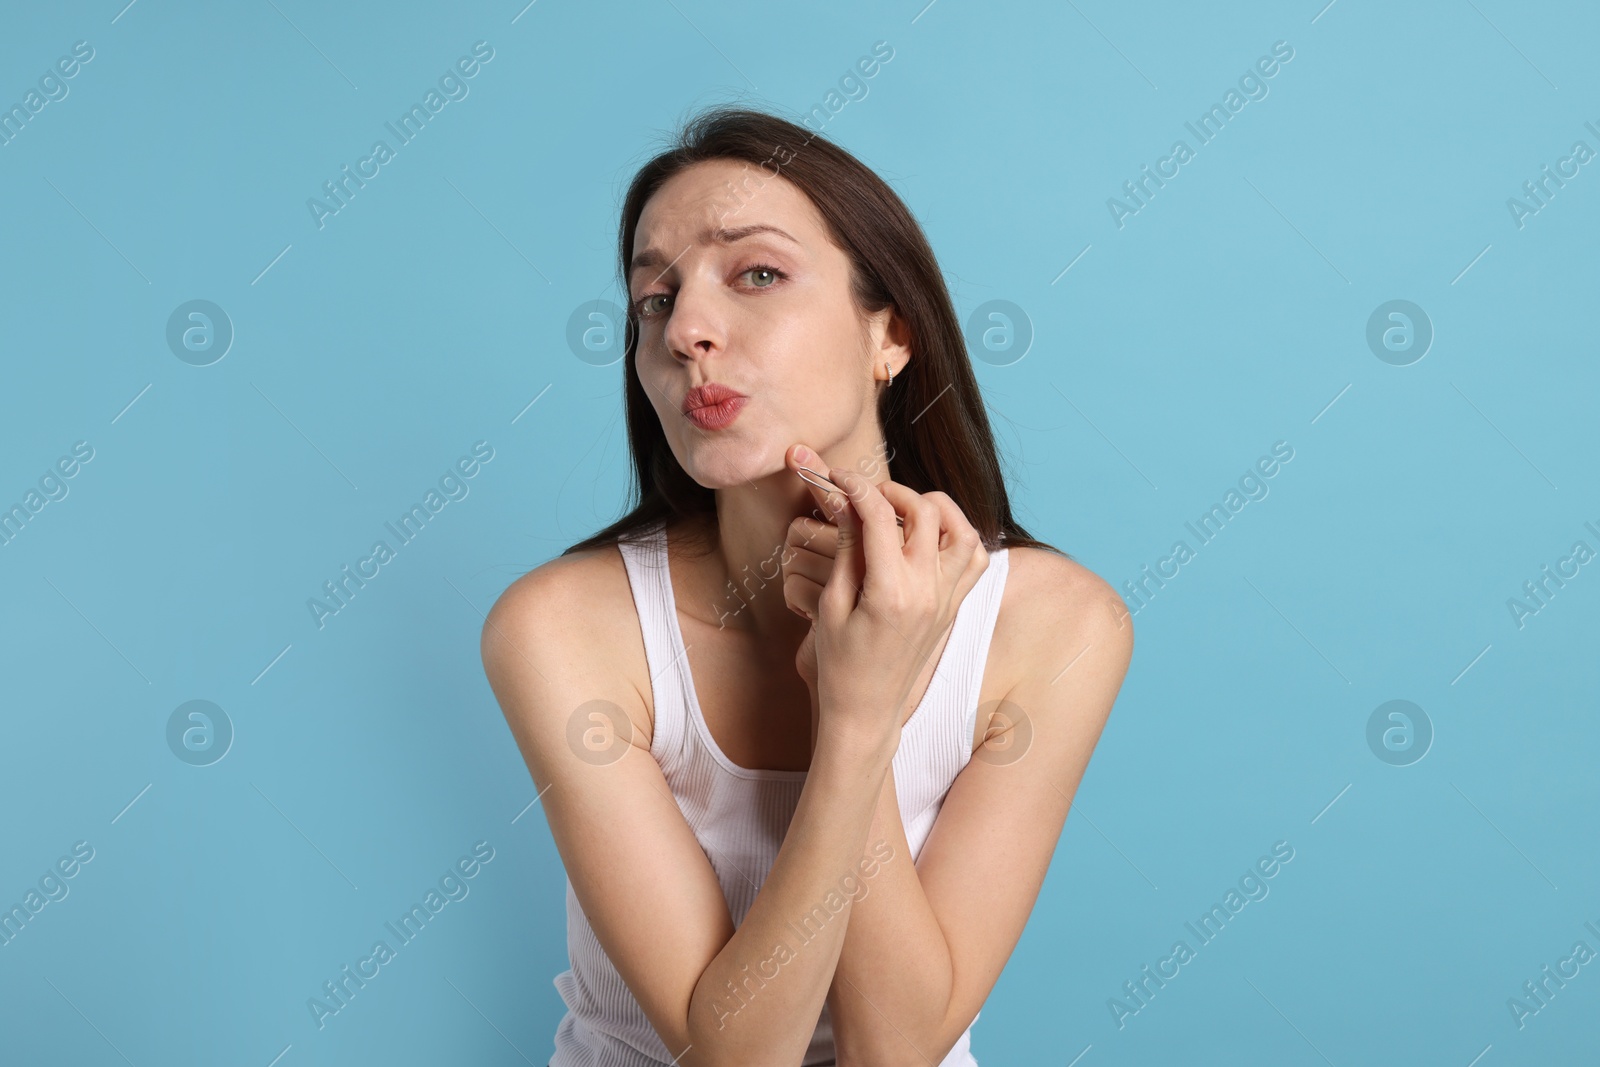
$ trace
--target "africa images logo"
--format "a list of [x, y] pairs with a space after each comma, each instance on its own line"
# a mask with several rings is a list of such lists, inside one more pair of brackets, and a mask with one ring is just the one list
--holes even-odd
[[305, 203], [318, 230], [324, 229], [326, 218], [338, 214], [367, 182], [381, 174], [381, 168], [396, 157], [397, 148], [407, 145], [420, 134], [432, 117], [443, 111], [447, 103], [465, 100], [471, 90], [467, 82], [495, 57], [494, 49], [481, 39], [473, 45], [471, 57], [462, 56], [438, 78], [438, 90], [429, 87], [421, 103], [415, 103], [395, 121], [384, 124], [397, 140], [394, 149], [384, 140], [375, 140], [368, 155], [357, 160], [354, 173], [348, 163], [341, 166], [342, 176], [322, 184], [327, 202], [311, 196]]
[[471, 856], [463, 855], [440, 876], [436, 888], [429, 887], [420, 903], [415, 903], [396, 920], [384, 922], [384, 927], [393, 937], [395, 943], [392, 947], [386, 937], [375, 941], [369, 954], [356, 960], [354, 968], [345, 963], [334, 978], [324, 982], [322, 994], [308, 998], [307, 1006], [319, 1031], [325, 1027], [327, 1019], [340, 1013], [368, 983], [383, 973], [383, 968], [397, 958], [399, 949], [409, 945], [448, 904], [466, 899], [470, 892], [470, 883], [496, 855], [494, 848], [484, 839], [473, 844]]

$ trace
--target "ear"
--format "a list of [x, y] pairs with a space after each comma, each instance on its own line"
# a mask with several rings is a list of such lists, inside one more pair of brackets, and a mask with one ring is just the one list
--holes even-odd
[[912, 358], [911, 333], [908, 321], [892, 305], [873, 314], [870, 321], [870, 350], [873, 354], [873, 377], [878, 380], [884, 380], [889, 370], [898, 378]]

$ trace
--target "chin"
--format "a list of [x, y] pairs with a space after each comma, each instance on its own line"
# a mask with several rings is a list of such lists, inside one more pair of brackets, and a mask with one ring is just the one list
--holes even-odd
[[709, 469], [702, 467], [689, 470], [690, 475], [696, 483], [707, 489], [715, 490], [736, 488], [757, 481], [771, 473], [751, 467], [747, 469], [730, 468], [726, 465], [719, 464]]
[[771, 475], [781, 468], [781, 462], [776, 467], [763, 460], [769, 451], [762, 447], [727, 441], [714, 444], [702, 443], [694, 448], [690, 462], [682, 465], [694, 481], [706, 488], [714, 490], [739, 487]]

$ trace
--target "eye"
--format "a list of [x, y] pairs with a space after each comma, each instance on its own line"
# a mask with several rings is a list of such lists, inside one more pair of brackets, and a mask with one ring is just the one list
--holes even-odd
[[[741, 272], [737, 277], [753, 276], [749, 288], [772, 288], [782, 279], [787, 277], [786, 273], [776, 268], [760, 264], [755, 264]], [[667, 304], [653, 304], [656, 300], [670, 301], [671, 293], [651, 293], [642, 296], [631, 305], [631, 310], [642, 319], [653, 318], [667, 310]]]
[[665, 308], [655, 306], [650, 303], [655, 300], [668, 298], [670, 294], [662, 293], [651, 293], [640, 297], [633, 305], [634, 312], [642, 318], [649, 318]]
[[777, 282], [779, 278], [784, 276], [782, 272], [770, 267], [762, 265], [755, 265], [742, 272], [741, 277], [745, 275], [765, 275], [770, 277], [770, 281], [754, 283], [755, 288], [765, 288], [770, 287]]

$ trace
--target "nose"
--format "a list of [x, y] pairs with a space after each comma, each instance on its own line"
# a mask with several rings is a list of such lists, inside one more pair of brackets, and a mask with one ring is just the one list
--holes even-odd
[[725, 328], [713, 295], [691, 279], [686, 279], [672, 298], [672, 304], [663, 333], [663, 339], [670, 353], [677, 359], [701, 358], [723, 349], [725, 342]]

